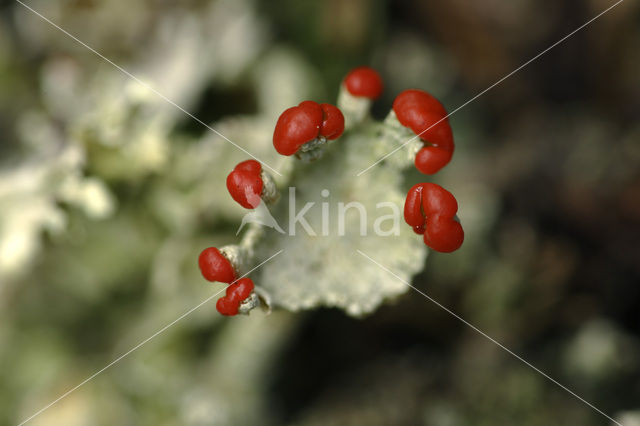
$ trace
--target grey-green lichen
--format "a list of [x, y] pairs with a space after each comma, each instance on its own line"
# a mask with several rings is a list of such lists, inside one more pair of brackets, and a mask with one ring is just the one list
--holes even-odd
[[[412, 162], [415, 154], [414, 143], [403, 145], [412, 136], [398, 124], [393, 124], [394, 115], [382, 123], [373, 121], [367, 112], [372, 101], [354, 98], [342, 87], [338, 104], [346, 113], [346, 131], [340, 138], [329, 143], [323, 140], [307, 146], [302, 154], [286, 159], [280, 179], [280, 203], [268, 203], [270, 216], [284, 229], [274, 229], [258, 224], [250, 224], [239, 245], [222, 248], [241, 274], [249, 273], [268, 307], [297, 311], [323, 306], [341, 308], [350, 315], [361, 316], [371, 312], [386, 300], [395, 298], [408, 290], [407, 282], [424, 268], [427, 250], [423, 242], [401, 221], [405, 194], [404, 171]], [[394, 277], [369, 260], [358, 254], [358, 250], [382, 262], [399, 276]], [[392, 161], [382, 161], [370, 168], [380, 158], [397, 147], [400, 151]], [[262, 261], [281, 251], [279, 255], [261, 265]]]

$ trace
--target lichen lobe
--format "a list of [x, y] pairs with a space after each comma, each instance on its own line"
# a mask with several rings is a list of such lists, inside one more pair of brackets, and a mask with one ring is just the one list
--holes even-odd
[[[324, 306], [344, 309], [349, 315], [360, 316], [370, 313], [386, 300], [394, 298], [406, 292], [413, 276], [423, 269], [427, 250], [424, 244], [401, 222], [404, 197], [402, 171], [395, 165], [380, 163], [359, 177], [355, 175], [378, 159], [371, 145], [383, 142], [363, 126], [347, 133], [328, 148], [322, 159], [309, 164], [300, 165], [294, 172], [296, 213], [308, 203], [314, 203], [304, 216], [315, 235], [310, 234], [298, 222], [295, 235], [281, 234], [269, 229], [256, 248], [258, 258], [267, 258], [280, 249], [285, 251], [259, 269], [258, 285], [270, 296], [273, 306], [295, 311]], [[272, 212], [284, 230], [289, 230], [289, 213], [288, 188], [281, 188], [283, 197]], [[345, 214], [340, 215], [340, 202], [345, 208], [351, 202], [359, 203], [366, 213], [366, 230], [362, 236], [360, 211], [355, 207], [347, 208]], [[394, 273], [397, 278], [360, 254], [358, 250], [379, 262]], [[392, 235], [381, 235], [380, 230], [390, 234], [394, 227], [398, 230]], [[389, 217], [395, 213], [397, 223]], [[342, 215], [344, 226], [339, 226]], [[396, 212], [389, 204], [396, 205]]]

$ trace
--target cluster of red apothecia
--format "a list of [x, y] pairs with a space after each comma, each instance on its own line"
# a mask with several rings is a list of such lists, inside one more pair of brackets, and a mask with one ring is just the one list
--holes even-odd
[[[424, 145], [417, 153], [414, 162], [416, 169], [425, 174], [434, 174], [450, 162], [454, 149], [453, 137], [446, 110], [436, 98], [422, 90], [410, 89], [399, 94], [393, 102], [393, 110], [399, 123], [408, 128], [420, 138]], [[416, 233], [423, 235], [424, 243], [434, 250], [447, 253], [457, 250], [464, 240], [464, 232], [456, 217], [458, 207], [456, 200], [452, 194], [440, 186], [432, 183], [418, 183], [408, 191], [404, 208], [404, 219]], [[319, 104], [313, 101], [305, 101], [284, 111], [280, 116], [276, 124], [273, 137], [273, 145], [277, 152], [286, 156], [297, 154], [316, 141], [321, 143], [339, 138], [344, 130], [345, 121], [342, 112], [335, 106], [327, 103]], [[236, 315], [242, 302], [250, 296], [255, 284], [248, 278], [237, 278], [237, 272], [227, 257], [214, 246], [202, 251], [199, 257], [199, 267], [205, 279], [230, 284], [227, 288], [226, 295], [218, 300], [216, 307], [222, 315]], [[226, 184], [231, 197], [244, 208], [253, 209], [259, 205], [265, 184], [265, 177], [260, 162], [253, 160], [248, 160], [238, 164], [228, 176]], [[377, 99], [383, 91], [383, 82], [378, 72], [369, 67], [358, 67], [349, 72], [343, 81], [343, 86], [351, 96]]]

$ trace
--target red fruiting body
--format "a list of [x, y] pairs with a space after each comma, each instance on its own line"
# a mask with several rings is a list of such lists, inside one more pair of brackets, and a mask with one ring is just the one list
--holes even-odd
[[300, 146], [309, 141], [315, 139], [318, 135], [323, 116], [322, 108], [316, 103], [312, 101], [305, 101], [296, 106], [285, 110], [280, 116], [276, 124], [273, 137], [273, 143], [276, 150], [283, 155], [292, 155], [298, 150]]
[[201, 252], [198, 261], [201, 272], [204, 278], [210, 281], [215, 281], [227, 283], [231, 283], [235, 278], [235, 272], [233, 267], [227, 258], [215, 247], [209, 247]]
[[344, 79], [344, 84], [351, 95], [365, 97], [371, 99], [377, 99], [381, 94], [383, 90], [383, 84], [382, 79], [376, 70], [370, 67], [362, 66], [351, 70]]
[[289, 156], [295, 154], [302, 145], [315, 139], [320, 136], [326, 137], [328, 139], [334, 139], [340, 136], [344, 129], [344, 117], [338, 108], [329, 104], [319, 104], [313, 101], [305, 101], [296, 106], [285, 110], [280, 116], [276, 124], [273, 137], [273, 143], [277, 152], [283, 155]]
[[263, 188], [263, 182], [261, 176], [262, 169], [260, 163], [254, 160], [248, 160], [238, 164], [228, 176], [226, 182], [227, 188], [233, 199], [243, 207], [249, 209], [254, 209], [259, 205], [261, 198], [260, 198]]
[[460, 223], [455, 220], [455, 215], [458, 209], [457, 201], [452, 194], [440, 186], [432, 183], [420, 183], [413, 186], [408, 192], [404, 208], [404, 216], [406, 223], [410, 225], [417, 234], [424, 234], [424, 241], [426, 245], [437, 251], [447, 253], [457, 250], [461, 245], [464, 239], [464, 232]]
[[448, 151], [434, 146], [426, 146], [419, 150], [414, 161], [416, 168], [421, 172], [425, 174], [434, 174], [436, 173], [450, 162], [452, 155], [452, 151]]
[[411, 89], [403, 92], [394, 99], [393, 109], [400, 123], [409, 128], [424, 141], [431, 145], [422, 148], [417, 154], [415, 160], [415, 167], [424, 174], [435, 174], [450, 161], [454, 150], [454, 144], [452, 131], [448, 121], [446, 110], [436, 98], [421, 90]]
[[240, 304], [250, 295], [254, 288], [254, 282], [249, 278], [241, 278], [236, 282], [228, 286], [226, 290], [226, 295], [218, 300], [216, 304], [216, 310], [223, 315], [230, 316], [237, 315]]
[[318, 103], [311, 101], [305, 101], [296, 106], [285, 110], [280, 116], [276, 124], [273, 137], [273, 143], [277, 152], [283, 155], [289, 156], [295, 154], [300, 146], [316, 138], [319, 132], [323, 117], [323, 111]]
[[334, 105], [324, 103], [320, 105], [323, 112], [323, 120], [320, 129], [320, 135], [330, 140], [334, 140], [341, 136], [344, 130], [344, 117], [340, 110]]

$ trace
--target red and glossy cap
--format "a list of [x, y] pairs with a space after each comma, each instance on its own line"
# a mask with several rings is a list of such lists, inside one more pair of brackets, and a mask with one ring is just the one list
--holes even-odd
[[404, 91], [397, 96], [393, 104], [393, 109], [399, 122], [413, 131], [422, 140], [430, 144], [421, 149], [417, 154], [415, 160], [415, 167], [424, 174], [434, 174], [451, 161], [454, 149], [453, 133], [449, 124], [446, 110], [436, 98], [426, 92], [415, 89], [410, 89]]
[[315, 139], [320, 136], [326, 137], [328, 139], [335, 139], [339, 137], [344, 130], [344, 118], [342, 112], [335, 106], [328, 104], [319, 104], [313, 101], [305, 101], [296, 106], [285, 110], [280, 116], [276, 124], [273, 137], [273, 144], [277, 152], [283, 155], [289, 156], [295, 154], [302, 145]]
[[221, 315], [229, 316], [233, 316], [238, 314], [239, 307], [242, 302], [249, 297], [249, 296], [254, 289], [254, 282], [249, 278], [242, 278], [227, 287], [225, 296], [219, 299], [216, 304], [216, 308]]
[[414, 232], [424, 235], [423, 239], [426, 245], [439, 252], [451, 252], [457, 250], [461, 245], [464, 239], [464, 234], [461, 224], [454, 219], [458, 209], [457, 201], [451, 193], [440, 186], [432, 183], [420, 183], [415, 185], [409, 190], [405, 201], [404, 212], [405, 222], [413, 228]]
[[249, 209], [254, 209], [259, 205], [264, 184], [261, 176], [262, 168], [259, 162], [254, 160], [247, 160], [238, 164], [228, 176], [226, 182], [227, 188], [233, 199], [243, 207]]
[[199, 267], [204, 278], [211, 282], [218, 281], [216, 282], [231, 283], [235, 278], [235, 271], [229, 260], [215, 247], [209, 247], [201, 252], [198, 259]]
[[377, 99], [382, 94], [383, 88], [383, 81], [379, 74], [375, 69], [366, 66], [362, 66], [352, 69], [347, 75], [344, 80], [344, 84], [350, 94], [354, 96], [365, 97], [371, 99]]

